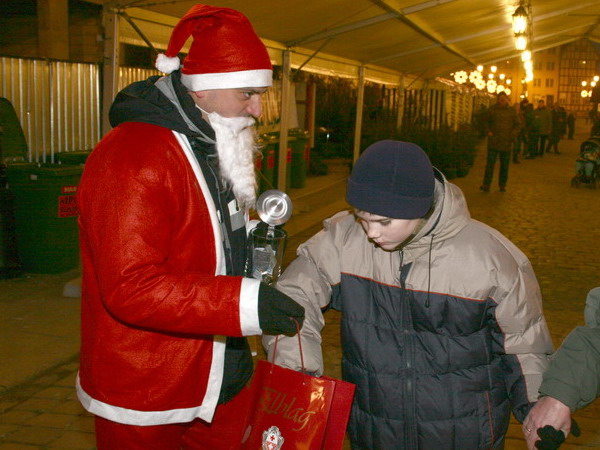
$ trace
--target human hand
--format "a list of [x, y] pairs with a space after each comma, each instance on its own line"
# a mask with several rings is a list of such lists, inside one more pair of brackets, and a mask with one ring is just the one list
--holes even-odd
[[536, 442], [540, 441], [539, 430], [548, 425], [558, 432], [563, 432], [563, 440], [569, 433], [571, 429], [571, 413], [570, 408], [558, 400], [552, 397], [546, 396], [540, 398], [531, 410], [523, 423], [523, 431], [526, 441], [529, 450], [537, 449]]
[[[535, 442], [535, 448], [542, 450], [557, 450], [564, 442], [566, 438], [563, 431], [557, 430], [549, 425], [547, 425], [542, 428], [537, 429], [537, 433], [540, 438], [541, 439]], [[580, 436], [580, 431], [577, 423], [572, 418], [571, 431], [574, 436]]]
[[283, 334], [287, 336], [294, 336], [302, 326], [305, 316], [305, 311], [303, 307], [291, 298], [283, 293], [263, 283], [260, 288], [259, 293], [258, 311], [259, 325], [264, 334], [273, 335]]

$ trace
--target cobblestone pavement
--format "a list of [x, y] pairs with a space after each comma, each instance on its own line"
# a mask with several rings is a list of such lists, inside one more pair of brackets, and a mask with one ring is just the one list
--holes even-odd
[[[489, 193], [479, 191], [485, 160], [485, 150], [480, 151], [468, 177], [452, 180], [465, 191], [472, 216], [498, 229], [514, 242], [531, 260], [540, 283], [545, 305], [545, 312], [555, 344], [559, 344], [573, 327], [583, 323], [582, 313], [586, 294], [592, 287], [599, 286], [600, 253], [597, 249], [600, 233], [597, 225], [600, 214], [600, 189], [570, 188], [570, 180], [574, 174], [574, 163], [583, 134], [573, 141], [562, 141], [559, 145], [562, 155], [548, 154], [543, 157], [511, 165], [507, 192], [500, 193], [495, 185]], [[66, 337], [56, 338], [58, 332], [47, 333], [52, 346], [39, 348], [48, 353], [64, 344], [64, 348], [42, 372], [29, 377], [23, 368], [23, 379], [13, 385], [0, 386], [0, 450], [41, 449], [93, 449], [93, 419], [82, 410], [75, 397], [73, 386], [77, 367], [76, 332], [70, 331]], [[320, 229], [320, 221], [344, 207], [344, 167], [336, 166], [333, 180], [324, 194], [317, 187], [294, 197], [294, 219], [286, 226], [290, 236], [285, 262], [290, 261], [297, 246]], [[564, 449], [600, 448], [600, 400], [575, 415], [582, 429], [582, 437], [569, 437]], [[323, 338], [327, 375], [340, 377], [339, 313], [332, 311], [326, 314], [327, 323]], [[37, 294], [24, 286], [39, 284], [40, 277], [30, 277], [29, 281], [0, 280], [0, 313], [14, 310], [15, 295], [34, 299]], [[71, 299], [68, 307], [60, 297], [64, 277], [46, 277], [41, 284], [48, 294], [42, 299], [52, 305], [58, 304], [69, 312], [60, 313], [70, 328], [78, 311], [78, 301]], [[15, 372], [26, 366], [25, 358], [18, 359], [14, 350], [4, 350], [14, 339], [4, 326], [6, 319], [0, 318], [3, 336], [0, 351], [15, 361]], [[509, 427], [506, 449], [525, 449], [520, 426], [514, 421]], [[51, 322], [54, 307], [43, 312]], [[45, 286], [54, 283], [54, 288]]]

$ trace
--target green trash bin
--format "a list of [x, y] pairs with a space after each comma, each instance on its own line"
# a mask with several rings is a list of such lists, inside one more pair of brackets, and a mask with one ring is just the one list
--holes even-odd
[[7, 167], [8, 184], [14, 195], [15, 203], [15, 225], [18, 251], [25, 271], [35, 273], [60, 273], [77, 267], [79, 263], [78, 230], [77, 219], [78, 211], [75, 196], [83, 167], [72, 165], [13, 163]]
[[306, 176], [308, 164], [308, 160], [309, 148], [307, 151], [309, 135], [307, 131], [299, 129], [290, 129], [288, 132], [288, 139], [294, 138], [295, 140], [291, 142], [292, 153], [291, 176], [291, 188], [303, 188], [306, 184]]
[[260, 192], [276, 188], [275, 179], [276, 153], [278, 150], [279, 141], [277, 137], [273, 135], [266, 134], [259, 137], [259, 145], [261, 146], [262, 158], [259, 159], [260, 166], [256, 166], [260, 173], [258, 179], [259, 188]]
[[[287, 142], [288, 146], [286, 154], [286, 160], [287, 164], [286, 171], [286, 178], [285, 191], [289, 191], [291, 185], [292, 163], [292, 146], [297, 138], [288, 136]], [[273, 186], [278, 189], [278, 181], [279, 159], [279, 139], [280, 135], [279, 132], [274, 132], [267, 135], [274, 137], [275, 157], [274, 180]]]
[[67, 151], [56, 153], [55, 156], [56, 161], [60, 164], [80, 165], [84, 165], [88, 157], [92, 150], [82, 150], [80, 151]]

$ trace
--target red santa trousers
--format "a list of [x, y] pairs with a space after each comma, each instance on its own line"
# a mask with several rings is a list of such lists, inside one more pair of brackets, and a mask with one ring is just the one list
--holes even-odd
[[97, 449], [102, 450], [229, 450], [238, 449], [242, 438], [244, 421], [240, 417], [240, 412], [246, 410], [249, 393], [249, 388], [245, 387], [236, 397], [227, 403], [218, 405], [212, 422], [208, 423], [198, 419], [190, 423], [161, 425], [155, 426], [138, 426], [126, 425], [110, 421], [96, 416], [95, 421]]

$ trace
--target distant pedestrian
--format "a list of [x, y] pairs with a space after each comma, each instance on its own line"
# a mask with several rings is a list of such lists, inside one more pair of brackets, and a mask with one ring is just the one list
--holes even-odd
[[516, 105], [517, 112], [520, 122], [520, 131], [515, 140], [513, 146], [513, 150], [512, 157], [513, 163], [519, 163], [519, 159], [521, 155], [522, 150], [524, 158], [527, 152], [528, 146], [528, 134], [526, 124], [525, 114], [529, 103], [525, 97], [520, 103]]
[[543, 156], [546, 149], [547, 141], [552, 129], [552, 117], [551, 112], [546, 106], [544, 100], [538, 100], [538, 108], [534, 112], [539, 128], [539, 133], [538, 156]]
[[567, 121], [568, 139], [572, 141], [574, 137], [575, 123], [576, 118], [573, 112], [569, 112], [567, 116]]
[[478, 111], [474, 114], [474, 125], [478, 132], [479, 137], [481, 138], [485, 137], [486, 130], [485, 129], [485, 120], [487, 113], [487, 108], [485, 104], [481, 104]]
[[497, 95], [497, 103], [489, 108], [485, 123], [488, 139], [487, 162], [482, 186], [479, 188], [483, 191], [489, 191], [493, 176], [496, 160], [500, 158], [499, 184], [499, 188], [501, 192], [505, 191], [508, 178], [510, 156], [514, 141], [517, 137], [521, 127], [521, 122], [515, 109], [509, 105], [509, 100], [507, 95], [503, 91]]
[[526, 154], [526, 159], [530, 159], [534, 158], [538, 155], [539, 133], [539, 122], [537, 117], [534, 112], [533, 104], [528, 102], [523, 109], [524, 110], [523, 114], [525, 122], [525, 130], [527, 134], [527, 138], [528, 142]]
[[593, 108], [592, 108], [588, 111], [588, 115], [586, 118], [586, 123], [590, 123], [593, 124], [595, 120], [596, 116], [596, 110]]
[[551, 129], [547, 146], [546, 151], [548, 153], [550, 153], [552, 149], [555, 154], [561, 154], [558, 148], [558, 144], [564, 135], [566, 131], [566, 111], [556, 102], [551, 109]]

